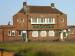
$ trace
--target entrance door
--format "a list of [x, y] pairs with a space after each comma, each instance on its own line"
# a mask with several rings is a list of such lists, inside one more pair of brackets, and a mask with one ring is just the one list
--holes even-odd
[[63, 41], [63, 32], [61, 32], [60, 35], [60, 40]]
[[22, 31], [22, 40], [26, 42], [28, 41], [27, 36], [27, 32], [26, 31]]

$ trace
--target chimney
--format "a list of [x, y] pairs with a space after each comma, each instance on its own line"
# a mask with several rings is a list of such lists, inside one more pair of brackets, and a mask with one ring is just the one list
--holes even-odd
[[23, 6], [26, 6], [28, 4], [25, 2], [23, 2]]
[[23, 2], [23, 7], [24, 13], [26, 13], [27, 7], [27, 3], [25, 2]]
[[55, 8], [55, 4], [53, 3], [51, 3], [51, 7], [54, 8]]

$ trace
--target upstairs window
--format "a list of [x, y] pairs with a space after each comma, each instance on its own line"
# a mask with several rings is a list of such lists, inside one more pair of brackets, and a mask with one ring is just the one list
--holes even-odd
[[63, 18], [59, 21], [64, 22], [64, 19]]
[[24, 19], [22, 17], [21, 19], [17, 19], [17, 22], [21, 24], [22, 23], [24, 23]]
[[34, 18], [36, 19], [32, 18], [31, 19], [31, 24], [55, 24], [55, 18]]
[[55, 24], [55, 18], [48, 18], [48, 23], [51, 24]]
[[45, 19], [43, 17], [41, 20], [41, 23], [45, 24], [43, 23], [45, 23]]

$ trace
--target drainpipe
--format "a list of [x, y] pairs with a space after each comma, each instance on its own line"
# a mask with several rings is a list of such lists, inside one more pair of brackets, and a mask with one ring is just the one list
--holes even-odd
[[2, 29], [2, 33], [3, 37], [2, 42], [4, 42], [4, 29]]

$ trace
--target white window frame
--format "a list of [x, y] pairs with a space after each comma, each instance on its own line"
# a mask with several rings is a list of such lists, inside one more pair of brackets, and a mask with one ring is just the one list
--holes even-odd
[[55, 24], [55, 18], [53, 18], [53, 24]]
[[[19, 30], [18, 32], [18, 36], [22, 36], [22, 30]], [[21, 35], [19, 35], [19, 31], [21, 31]]]
[[40, 31], [40, 36], [42, 37], [46, 37], [47, 36], [47, 32], [45, 31]]
[[[38, 21], [34, 22], [33, 21], [34, 18], [31, 18], [31, 24], [55, 24], [55, 18], [49, 18], [51, 17], [45, 18], [43, 18], [39, 17], [35, 19]], [[42, 22], [41, 21], [42, 19], [46, 21]], [[49, 19], [51, 19], [51, 22], [49, 22]]]
[[55, 36], [55, 31], [52, 30], [48, 32], [49, 37], [54, 36]]
[[[14, 30], [13, 29], [11, 33], [13, 37], [14, 36], [16, 35], [16, 31]], [[14, 34], [15, 35], [12, 34], [13, 32]]]
[[39, 35], [38, 31], [32, 31], [32, 37], [38, 37]]
[[37, 24], [38, 21], [36, 17], [37, 22], [33, 22], [34, 18], [31, 18], [31, 24]]
[[8, 30], [8, 36], [11, 36], [12, 35], [11, 30]]
[[[15, 36], [16, 35], [16, 31], [14, 30], [8, 30], [8, 36]], [[15, 35], [12, 34], [13, 32], [14, 34]], [[10, 33], [9, 34], [9, 32], [10, 32]]]

